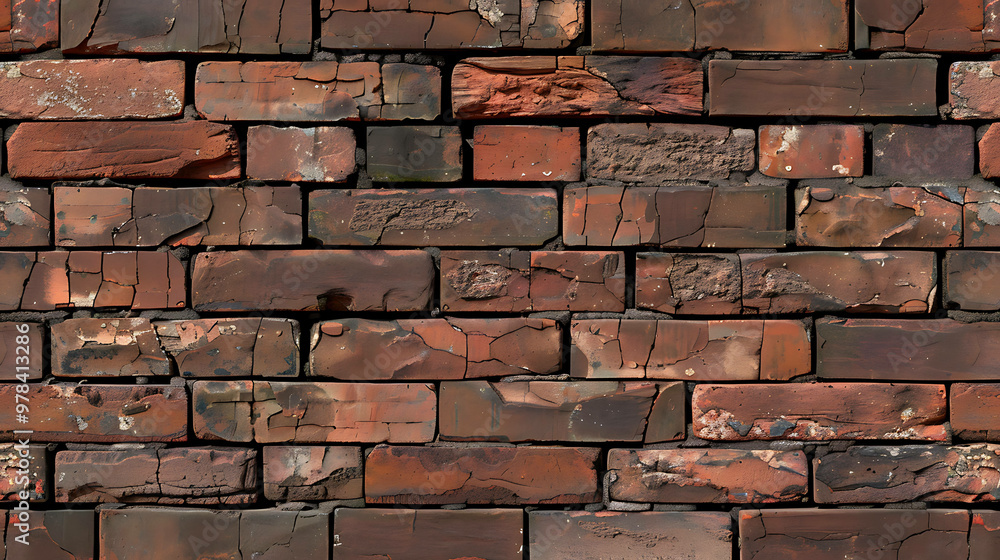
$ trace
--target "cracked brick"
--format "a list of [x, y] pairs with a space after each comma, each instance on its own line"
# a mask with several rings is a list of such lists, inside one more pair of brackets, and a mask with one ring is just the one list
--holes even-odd
[[640, 253], [636, 257], [636, 306], [669, 313], [692, 314], [740, 314], [742, 282], [739, 255]]
[[421, 125], [417, 126], [370, 127], [367, 131], [367, 172], [374, 181], [394, 183], [399, 182], [453, 182], [462, 180], [462, 137], [460, 129], [456, 126]]
[[254, 179], [277, 181], [344, 182], [356, 171], [355, 155], [357, 144], [354, 132], [347, 127], [317, 127], [313, 128], [279, 127], [269, 125], [251, 126], [248, 131], [247, 176]]
[[[49, 458], [47, 449], [45, 445], [35, 444], [24, 445], [11, 443], [1, 443], [0, 448], [0, 500], [15, 502], [21, 501], [20, 492], [26, 492], [28, 502], [45, 502], [51, 498], [52, 486], [52, 480], [48, 473]], [[21, 463], [26, 458], [27, 463]]]
[[196, 381], [191, 386], [191, 412], [193, 432], [198, 439], [213, 441], [248, 442], [253, 441], [252, 413], [253, 403], [253, 383], [249, 381]]
[[975, 510], [971, 512], [971, 521], [969, 537], [970, 552], [968, 556], [969, 560], [990, 560], [995, 551], [1000, 549], [1000, 513], [993, 511]]
[[[11, 516], [7, 531], [7, 560], [93, 560], [95, 555], [96, 516], [94, 510], [32, 510], [28, 521], [27, 546], [21, 541], [15, 541], [16, 537], [23, 535], [20, 529], [13, 526], [17, 521]], [[0, 544], [0, 552], [4, 551]]]
[[946, 307], [975, 311], [994, 311], [1000, 309], [1000, 285], [995, 280], [997, 269], [1000, 265], [1000, 252], [968, 250], [947, 251], [943, 263], [943, 302]]
[[950, 422], [956, 438], [967, 441], [1000, 441], [1000, 383], [953, 383], [950, 389]]
[[242, 318], [198, 319], [192, 320], [158, 321], [153, 323], [161, 345], [176, 365], [177, 373], [184, 377], [298, 377], [300, 369], [299, 323], [289, 318]]
[[603, 56], [533, 56], [523, 57], [470, 58], [457, 63], [452, 76], [452, 109], [457, 118], [537, 117], [548, 116], [598, 117], [621, 115], [700, 115], [703, 107], [703, 70], [699, 61], [686, 58]]
[[0, 53], [28, 53], [57, 47], [59, 43], [59, 0], [4, 0], [0, 5]]
[[97, 377], [171, 376], [171, 365], [149, 320], [144, 318], [78, 318], [51, 325], [51, 350], [52, 374], [58, 377]]
[[965, 193], [965, 204], [963, 208], [963, 247], [986, 247], [1000, 245], [1000, 194], [1000, 190], [994, 189], [983, 191], [968, 188]]
[[855, 3], [856, 21], [855, 48], [883, 51], [983, 53], [1000, 50], [996, 25], [997, 8], [993, 3], [980, 0], [861, 0]]
[[[39, 323], [7, 322], [0, 322], [0, 382], [14, 382], [19, 376], [34, 380], [41, 379], [43, 375], [43, 361], [41, 357], [44, 351], [43, 346], [44, 326]], [[27, 344], [18, 344], [18, 337], [26, 336]], [[25, 352], [27, 352], [28, 360], [24, 361]], [[22, 332], [21, 326], [25, 326], [27, 330]], [[22, 346], [24, 350], [17, 349]]]
[[766, 176], [795, 179], [816, 178], [859, 177], [864, 175], [865, 128], [860, 125], [764, 125], [759, 128], [760, 149], [759, 170]]
[[918, 180], [971, 179], [975, 171], [975, 130], [969, 125], [937, 125], [931, 126], [892, 124], [880, 124], [875, 126], [872, 136], [873, 150], [873, 173], [877, 176]]
[[289, 501], [350, 500], [363, 498], [363, 474], [361, 449], [357, 447], [325, 446], [265, 446], [263, 450], [263, 481], [264, 495], [268, 500]]
[[581, 174], [581, 137], [579, 128], [525, 125], [482, 125], [475, 127], [473, 139], [473, 174], [476, 181], [579, 181]]
[[17, 183], [12, 181], [0, 183], [0, 248], [29, 247], [48, 247], [51, 242], [52, 216], [51, 205], [51, 196], [47, 188], [31, 187], [24, 187]]

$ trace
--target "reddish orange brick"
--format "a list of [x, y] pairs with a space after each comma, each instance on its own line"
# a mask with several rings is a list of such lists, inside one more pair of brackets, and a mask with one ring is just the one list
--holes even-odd
[[580, 179], [581, 158], [580, 129], [573, 128], [521, 125], [516, 126], [484, 125], [475, 127], [473, 142], [473, 169], [474, 179], [480, 181], [576, 181]]
[[864, 174], [864, 155], [865, 135], [863, 126], [857, 125], [766, 125], [759, 128], [759, 169], [765, 176], [798, 179], [848, 176], [857, 178]]
[[356, 165], [356, 139], [353, 131], [345, 127], [321, 127], [311, 128], [277, 127], [269, 125], [261, 125], [248, 128], [247, 175], [255, 179], [279, 181], [342, 182], [355, 172]]

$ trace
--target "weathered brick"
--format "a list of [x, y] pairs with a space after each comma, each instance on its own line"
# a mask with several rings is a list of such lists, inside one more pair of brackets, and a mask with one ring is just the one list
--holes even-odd
[[1000, 177], [1000, 127], [994, 126], [995, 123], [989, 125], [986, 131], [978, 142], [979, 162], [979, 168], [984, 178], [995, 178]]
[[938, 125], [930, 126], [891, 124], [878, 124], [872, 133], [873, 151], [873, 169], [876, 176], [922, 180], [945, 179], [970, 179], [975, 172], [975, 133], [973, 127], [965, 125]]
[[558, 235], [559, 206], [555, 189], [499, 188], [457, 188], [453, 189], [365, 189], [313, 190], [309, 195], [309, 236], [329, 245], [434, 246], [540, 246]]
[[795, 179], [844, 177], [859, 177], [864, 175], [864, 161], [865, 138], [864, 127], [860, 125], [763, 125], [759, 131], [759, 168], [762, 174], [773, 177]]
[[564, 116], [598, 117], [615, 115], [702, 114], [703, 70], [699, 61], [687, 58], [604, 56], [524, 56], [465, 59], [455, 66], [452, 76], [452, 109], [457, 118]]
[[[581, 382], [544, 381], [491, 383], [484, 381], [458, 381], [440, 383], [440, 435], [442, 440], [520, 442], [531, 441], [568, 442], [643, 441], [650, 411], [658, 391], [656, 383], [607, 381]], [[684, 411], [678, 410], [676, 414], [682, 416]]]
[[955, 119], [991, 119], [1000, 118], [1000, 99], [995, 92], [996, 86], [1000, 81], [1000, 62], [992, 61], [969, 61], [965, 62], [955, 62], [951, 65], [949, 73], [949, 104], [951, 111], [950, 116]]
[[177, 373], [184, 377], [297, 377], [300, 370], [299, 335], [299, 323], [295, 320], [276, 318], [247, 318], [202, 319], [167, 321], [157, 321], [153, 323], [160, 343], [176, 366]]
[[164, 449], [119, 449], [74, 451], [70, 450], [57, 452], [55, 459], [56, 501], [74, 503], [112, 502], [213, 505], [218, 504], [236, 505], [253, 503], [258, 499], [257, 450], [242, 448], [193, 448]]
[[936, 502], [990, 502], [998, 500], [996, 484], [988, 481], [997, 479], [997, 471], [1000, 466], [1000, 446], [982, 444], [948, 447], [929, 445], [887, 446], [853, 446], [842, 452], [832, 452], [814, 460], [815, 502], [827, 504], [856, 503], [882, 503], [915, 501]]
[[1000, 358], [1000, 324], [987, 322], [967, 324], [948, 319], [907, 320], [887, 319], [852, 319], [828, 318], [816, 322], [817, 344], [817, 375], [823, 379], [859, 379], [932, 382], [987, 380], [996, 378], [995, 364]]
[[424, 125], [415, 126], [369, 127], [367, 131], [367, 171], [373, 180], [388, 182], [454, 182], [462, 179], [462, 137], [458, 127], [450, 126]]
[[166, 178], [189, 179], [231, 179], [240, 177], [240, 162], [239, 143], [232, 126], [193, 120], [188, 121], [136, 122], [28, 122], [19, 124], [7, 142], [8, 169], [12, 177], [46, 179], [128, 178], [133, 179]]
[[799, 440], [873, 439], [923, 440], [942, 441], [948, 436], [944, 423], [947, 412], [944, 385], [857, 383], [795, 383], [791, 384], [696, 385], [692, 401], [693, 428], [696, 436], [704, 439], [729, 441], [786, 439]]
[[234, 442], [253, 442], [253, 431], [251, 414], [253, 406], [253, 385], [251, 381], [196, 381], [191, 386], [191, 406], [192, 430], [197, 438], [205, 440], [220, 440]]
[[800, 451], [760, 451], [717, 449], [686, 449], [650, 450], [611, 449], [608, 458], [608, 469], [610, 473], [609, 495], [612, 500], [629, 502], [690, 503], [768, 503], [801, 501], [809, 492], [809, 467], [807, 455]]
[[406, 4], [398, 2], [335, 2], [331, 0], [320, 0], [321, 33], [320, 42], [323, 49], [445, 49], [513, 47], [538, 48], [563, 48], [583, 33], [585, 17], [584, 0], [554, 0], [547, 2], [532, 0], [500, 0], [486, 4], [429, 0], [420, 0]]
[[861, 0], [855, 4], [858, 20], [856, 27], [857, 37], [855, 41], [857, 48], [879, 50], [931, 51], [952, 52], [988, 52], [1000, 49], [995, 32], [989, 28], [995, 24], [991, 13], [996, 7], [984, 6], [983, 0], [961, 0], [955, 1], [927, 0], [923, 2], [891, 0]]
[[581, 173], [581, 137], [579, 128], [525, 125], [482, 125], [475, 127], [473, 139], [473, 174], [476, 181], [579, 181]]
[[1000, 266], [1000, 252], [964, 250], [965, 251], [948, 251], [943, 262], [943, 284], [944, 290], [943, 301], [946, 306], [976, 311], [992, 311], [1000, 309], [1000, 283], [996, 282], [997, 271]]
[[0, 5], [0, 53], [27, 53], [57, 47], [59, 42], [59, 0], [4, 0]]
[[796, 243], [801, 246], [841, 247], [957, 247], [962, 245], [963, 235], [964, 190], [911, 187], [861, 188], [846, 184], [831, 187], [806, 185], [795, 190]]
[[[9, 382], [25, 378], [34, 380], [41, 379], [43, 374], [43, 325], [39, 323], [7, 322], [0, 322], [0, 381]], [[18, 351], [19, 346], [24, 349]]]
[[739, 256], [734, 254], [699, 254], [639, 253], [636, 257], [636, 306], [669, 313], [694, 314], [736, 314], [741, 312], [741, 292], [742, 288]]
[[170, 53], [187, 52], [223, 54], [307, 54], [311, 50], [312, 10], [309, 0], [261, 1], [242, 0], [226, 3], [204, 3], [197, 0], [182, 0], [166, 3], [149, 0], [133, 0], [125, 4], [98, 5], [86, 0], [65, 0], [61, 3], [60, 22], [60, 35], [63, 52], [78, 54]]
[[284, 251], [239, 251], [199, 253], [194, 261], [192, 276], [192, 298], [194, 308], [203, 311], [240, 311], [256, 309], [287, 310], [396, 311], [414, 311], [426, 308], [429, 302], [434, 269], [429, 254], [419, 251], [288, 250]]
[[363, 498], [363, 474], [361, 449], [357, 447], [323, 446], [265, 446], [263, 450], [263, 485], [265, 498], [276, 501], [349, 500]]
[[950, 389], [950, 422], [957, 438], [969, 441], [1000, 441], [1000, 383], [953, 383]]
[[344, 182], [353, 174], [356, 168], [355, 155], [357, 144], [353, 130], [345, 127], [318, 127], [312, 128], [280, 127], [261, 125], [248, 128], [247, 175], [255, 179], [279, 181]]
[[49, 247], [51, 238], [52, 200], [48, 188], [24, 187], [12, 181], [0, 183], [0, 248], [25, 247]]
[[968, 560], [990, 560], [995, 554], [996, 550], [1000, 549], [1000, 512], [992, 511], [972, 511], [969, 538], [970, 551]]
[[361, 319], [342, 319], [315, 324], [312, 331], [309, 375], [353, 381], [397, 380], [432, 380], [495, 377], [526, 374], [552, 374], [560, 372], [562, 359], [561, 342], [562, 330], [558, 322], [550, 319], [512, 318], [487, 319], [432, 318], [383, 321]]
[[[26, 396], [31, 404], [29, 416], [32, 441], [47, 442], [72, 442], [185, 441], [187, 436], [188, 397], [184, 387], [160, 385], [80, 385], [61, 383], [49, 385], [30, 384]], [[14, 407], [5, 407], [0, 414], [0, 441], [14, 441], [13, 430], [24, 429], [24, 424], [15, 422]], [[14, 403], [15, 384], [0, 385], [0, 394], [5, 402]]]
[[[7, 560], [93, 560], [95, 551], [96, 518], [94, 510], [39, 510], [30, 512], [26, 536], [27, 546], [21, 541], [14, 540], [25, 534], [14, 524], [19, 523], [12, 515], [7, 526]], [[4, 547], [0, 544], [0, 553]]]
[[[204, 558], [217, 558], [227, 560], [279, 560], [293, 558], [300, 560], [327, 560], [330, 553], [330, 513], [317, 510], [294, 511], [273, 509], [261, 510], [222, 510], [175, 507], [171, 508], [146, 506], [99, 510], [99, 535], [100, 560], [125, 560], [148, 555], [150, 551], [156, 551], [156, 556], [181, 560], [198, 560]], [[149, 527], [156, 527], [158, 531], [149, 531]]]
[[51, 358], [52, 374], [59, 377], [171, 376], [171, 366], [149, 319], [137, 318], [83, 318], [69, 319], [51, 326]]
[[213, 62], [199, 63], [195, 79], [195, 102], [197, 111], [207, 119], [218, 121], [274, 121], [289, 122], [350, 120], [413, 119], [433, 120], [440, 115], [441, 79], [440, 71], [437, 67], [398, 63], [380, 65], [376, 62], [360, 62], [340, 63], [329, 61], [294, 62], [290, 61]]
[[893, 510], [881, 509], [853, 510], [807, 509], [741, 510], [739, 515], [740, 559], [745, 560], [762, 557], [785, 558], [808, 558], [812, 560], [841, 560], [845, 558], [886, 558], [914, 560], [931, 560], [941, 558], [967, 558], [969, 554], [969, 512], [950, 510]]
[[523, 513], [516, 509], [465, 509], [461, 510], [403, 509], [363, 509], [337, 508], [335, 512], [332, 560], [366, 560], [379, 556], [399, 560], [418, 560], [426, 558], [457, 559], [521, 560], [523, 545]]
[[792, 320], [747, 320], [713, 321], [582, 319], [575, 319], [571, 327], [572, 350], [570, 373], [572, 377], [591, 378], [636, 378], [705, 381], [724, 381], [785, 380], [809, 373], [811, 368], [810, 337], [804, 323]]
[[688, 398], [684, 382], [671, 382], [657, 383], [658, 394], [653, 403], [652, 409], [648, 418], [645, 437], [645, 443], [650, 444], [684, 439], [687, 431], [686, 412]]
[[742, 2], [720, 2], [716, 0], [696, 0], [674, 4], [659, 2], [638, 2], [626, 0], [599, 0], [591, 4], [591, 17], [593, 28], [593, 41], [595, 49], [652, 52], [721, 49], [732, 51], [819, 52], [843, 52], [848, 50], [848, 19], [847, 1], [812, 3], [801, 0], [749, 0]]
[[1000, 190], [995, 189], [985, 190], [967, 189], [965, 195], [965, 204], [963, 208], [963, 247], [988, 247], [1000, 245]]
[[[859, 116], [936, 116], [936, 61], [924, 59], [855, 60], [726, 60], [710, 60], [708, 75], [709, 98], [707, 102], [712, 116], [758, 116], [778, 115], [850, 117]], [[900, 83], [910, 84], [905, 88], [899, 88]]]
[[528, 512], [529, 555], [533, 560], [569, 560], [592, 557], [611, 558], [687, 558], [701, 560], [730, 558], [732, 548], [732, 523], [728, 514], [720, 512], [627, 512], [543, 511]]
[[735, 129], [723, 126], [695, 124], [641, 123], [605, 123], [590, 128], [587, 136], [588, 176], [594, 178], [653, 185], [675, 180], [701, 180], [726, 179], [734, 172], [753, 171], [756, 133], [748, 129]]
[[365, 493], [368, 504], [452, 504], [463, 503], [471, 505], [575, 504], [599, 501], [597, 474], [595, 465], [600, 451], [595, 448], [555, 447], [433, 447], [377, 446], [367, 458], [365, 465]]
[[[52, 490], [52, 481], [48, 473], [49, 460], [46, 446], [38, 444], [4, 443], [0, 445], [0, 500], [17, 502], [22, 501], [21, 492], [26, 492], [28, 502], [43, 502], [50, 499]], [[14, 440], [22, 439], [23, 435]]]
[[787, 192], [784, 187], [717, 186], [651, 187], [591, 186], [564, 189], [563, 216], [563, 240], [566, 245], [615, 246], [652, 245], [666, 247], [785, 247]]
[[113, 119], [147, 119], [177, 117], [183, 113], [185, 89], [184, 66], [183, 61], [142, 61], [131, 59], [89, 60], [32, 60], [2, 63], [0, 70], [0, 117], [21, 120], [90, 120]]
[[624, 254], [616, 252], [526, 251], [445, 251], [441, 257], [441, 304], [444, 311], [624, 311]]
[[184, 266], [174, 254], [163, 252], [114, 252], [77, 251], [73, 252], [0, 252], [0, 280], [6, 289], [0, 292], [0, 309], [47, 310], [78, 307], [122, 307], [136, 309], [148, 309], [184, 307], [186, 302]]

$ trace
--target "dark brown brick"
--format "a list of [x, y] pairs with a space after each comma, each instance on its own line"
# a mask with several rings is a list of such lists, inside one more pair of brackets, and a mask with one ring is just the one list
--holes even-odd
[[[888, 60], [711, 60], [708, 73], [710, 114], [714, 116], [758, 116], [778, 115], [849, 117], [862, 116], [936, 116], [936, 61], [923, 59], [896, 59]], [[899, 88], [900, 83], [910, 84], [908, 88]]]
[[864, 175], [865, 136], [864, 127], [860, 125], [765, 125], [760, 127], [759, 168], [762, 174], [773, 177], [796, 179], [814, 178], [859, 177]]
[[[31, 439], [31, 434], [22, 434], [14, 438], [17, 443], [0, 443], [0, 500], [15, 502], [24, 501], [25, 495], [28, 502], [45, 502], [51, 498], [52, 488], [52, 480], [49, 474], [49, 455], [45, 445], [35, 444], [23, 444], [21, 440], [25, 438]], [[11, 406], [16, 405], [12, 399]], [[25, 425], [24, 428], [30, 428], [30, 425]], [[32, 517], [36, 512], [31, 512]]]
[[[94, 510], [38, 510], [30, 512], [26, 534], [16, 525], [17, 521], [11, 516], [6, 530], [7, 550], [6, 560], [93, 560], [95, 551], [96, 518]], [[27, 543], [16, 539], [23, 536]], [[0, 545], [0, 553], [4, 546]]]
[[972, 511], [969, 538], [970, 551], [968, 560], [990, 560], [1000, 547], [1000, 513], [993, 511]]
[[426, 308], [429, 302], [434, 269], [429, 254], [418, 251], [288, 250], [284, 251], [240, 251], [199, 253], [194, 260], [191, 291], [194, 308], [204, 311], [242, 311], [256, 309], [289, 310], [392, 311], [414, 311]]
[[692, 403], [693, 427], [696, 436], [704, 439], [730, 441], [787, 439], [797, 440], [876, 439], [920, 440], [943, 441], [949, 436], [943, 423], [946, 419], [947, 409], [944, 385], [856, 383], [700, 385], [695, 387]]
[[511, 505], [533, 504], [583, 504], [599, 501], [597, 474], [595, 465], [600, 451], [595, 448], [555, 447], [432, 447], [378, 446], [368, 455], [365, 466], [365, 493], [368, 504], [392, 504], [405, 505], [428, 504]]
[[144, 318], [78, 318], [51, 325], [51, 350], [52, 374], [58, 377], [88, 377], [171, 376], [171, 365], [149, 320]]
[[9, 53], [25, 53], [57, 47], [59, 43], [59, 0], [4, 0], [0, 5], [0, 52]]
[[51, 242], [52, 198], [47, 188], [24, 187], [12, 181], [0, 183], [0, 248], [29, 247], [48, 247]]
[[951, 385], [950, 392], [950, 422], [957, 438], [969, 441], [1000, 441], [1000, 383], [981, 383], [977, 384], [963, 383], [956, 383]]
[[975, 135], [973, 127], [965, 125], [940, 125], [930, 126], [891, 124], [878, 124], [872, 134], [874, 175], [887, 177], [922, 180], [945, 179], [970, 179], [975, 172]]
[[524, 125], [484, 125], [475, 127], [473, 141], [473, 178], [478, 181], [579, 181], [581, 174], [581, 136], [579, 128]]
[[265, 446], [263, 450], [263, 485], [265, 499], [280, 501], [347, 500], [363, 498], [363, 474], [361, 449], [357, 447], [325, 446]]
[[328, 245], [433, 246], [540, 246], [558, 235], [559, 206], [555, 189], [499, 188], [457, 188], [453, 189], [365, 189], [313, 190], [309, 196], [309, 235]]
[[692, 449], [646, 450], [611, 449], [608, 458], [610, 499], [624, 502], [695, 503], [770, 503], [799, 501], [806, 497], [809, 487], [809, 466], [806, 454], [800, 451], [758, 451], [719, 449]]
[[948, 52], [989, 52], [999, 49], [995, 28], [995, 7], [980, 0], [961, 0], [953, 1], [929, 0], [922, 2], [910, 0], [861, 0], [854, 5], [857, 12], [856, 41], [857, 48], [879, 50], [931, 51]]
[[475, 118], [508, 117], [646, 115], [669, 114], [698, 115], [702, 113], [703, 73], [701, 63], [694, 59], [682, 58], [603, 56], [517, 56], [466, 59], [457, 64], [452, 75], [452, 109], [457, 118]]
[[454, 182], [462, 179], [462, 137], [458, 127], [452, 126], [422, 125], [417, 126], [369, 127], [367, 133], [367, 171], [373, 180], [387, 182]]
[[174, 363], [178, 374], [185, 377], [297, 377], [300, 371], [299, 334], [299, 324], [295, 320], [275, 318], [247, 318], [158, 321], [153, 323], [161, 345]]
[[247, 175], [254, 179], [278, 181], [345, 182], [356, 170], [356, 139], [353, 131], [345, 127], [318, 127], [312, 128], [280, 127], [261, 125], [248, 128]]
[[5, 322], [0, 322], [0, 381], [9, 382], [27, 378], [33, 380], [41, 379], [43, 375], [43, 325], [39, 323]]
[[720, 186], [646, 187], [591, 186], [564, 189], [563, 208], [563, 239], [567, 246], [628, 246], [649, 245], [667, 247], [785, 247], [787, 192], [784, 187], [726, 187]]
[[944, 303], [947, 306], [976, 311], [992, 311], [1000, 309], [1000, 284], [996, 280], [997, 272], [1000, 265], [1000, 252], [964, 250], [966, 251], [947, 251], [943, 264]]

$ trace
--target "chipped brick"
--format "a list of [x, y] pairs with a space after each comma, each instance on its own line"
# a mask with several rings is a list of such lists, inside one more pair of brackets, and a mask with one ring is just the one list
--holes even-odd
[[968, 560], [990, 560], [995, 553], [1000, 547], [1000, 513], [993, 511], [971, 511], [972, 518], [969, 535], [969, 553]]
[[458, 127], [450, 126], [424, 125], [415, 126], [369, 127], [367, 133], [367, 171], [373, 180], [388, 182], [452, 182], [462, 180], [462, 136]]
[[183, 377], [234, 377], [243, 376], [266, 377], [297, 377], [300, 369], [300, 362], [298, 342], [300, 325], [295, 320], [275, 318], [234, 318], [167, 321], [158, 321], [153, 324], [162, 346], [176, 364], [177, 372]]
[[893, 177], [921, 180], [946, 179], [970, 179], [975, 171], [975, 136], [973, 127], [965, 125], [939, 125], [931, 126], [888, 124], [878, 124], [872, 133], [874, 174], [878, 176]]
[[855, 6], [858, 18], [856, 45], [860, 48], [869, 48], [873, 50], [891, 50], [978, 53], [1000, 50], [995, 25], [995, 7], [980, 0], [955, 0], [949, 1], [935, 0], [911, 1], [885, 0], [860, 0]]
[[1000, 73], [1000, 63], [993, 61], [969, 61], [967, 62], [956, 62], [951, 65], [949, 75], [949, 104], [951, 111], [951, 117], [957, 119], [991, 119], [1000, 118], [1000, 99], [995, 92]]
[[78, 318], [51, 325], [52, 374], [58, 377], [147, 376], [171, 376], [171, 364], [162, 348], [150, 320], [143, 318]]
[[[26, 492], [29, 502], [45, 502], [51, 497], [52, 487], [52, 481], [48, 473], [49, 462], [47, 449], [45, 445], [33, 444], [24, 445], [11, 443], [2, 443], [0, 447], [0, 500], [17, 502], [21, 501], [20, 492]], [[20, 461], [27, 460], [26, 464]]]
[[323, 446], [265, 446], [263, 450], [263, 481], [264, 495], [268, 500], [287, 501], [347, 500], [363, 498], [363, 474], [361, 449], [357, 447]]
[[0, 248], [27, 247], [46, 247], [50, 245], [51, 231], [51, 196], [47, 188], [23, 187], [13, 181], [0, 185]]
[[859, 177], [864, 175], [864, 156], [865, 138], [864, 127], [860, 125], [765, 125], [760, 127], [759, 168], [762, 174], [773, 177], [797, 179], [812, 178]]
[[974, 311], [994, 311], [1000, 309], [1000, 285], [996, 281], [997, 270], [1000, 265], [1000, 252], [965, 250], [963, 251], [947, 251], [943, 263], [943, 284], [944, 290], [943, 299], [945, 306]]
[[28, 53], [57, 47], [59, 43], [59, 0], [4, 0], [0, 6], [0, 53]]
[[191, 411], [193, 432], [197, 438], [205, 440], [218, 440], [234, 442], [253, 442], [253, 432], [251, 415], [253, 404], [253, 386], [251, 381], [195, 381], [191, 387]]
[[278, 127], [267, 125], [249, 127], [248, 134], [247, 163], [247, 175], [255, 179], [279, 181], [344, 182], [356, 171], [355, 155], [357, 144], [353, 130], [345, 127], [318, 127], [312, 128]]
[[1000, 383], [955, 383], [951, 385], [950, 398], [950, 422], [957, 438], [968, 441], [1000, 441]]
[[[39, 323], [7, 322], [0, 322], [0, 381], [11, 382], [17, 380], [19, 376], [34, 380], [41, 379], [43, 374], [43, 325]], [[17, 350], [22, 346], [24, 350]], [[27, 354], [27, 361], [23, 358]]]
[[669, 313], [700, 314], [735, 314], [741, 312], [741, 273], [738, 255], [726, 255], [650, 253], [639, 253], [636, 257], [636, 306]]
[[579, 181], [581, 173], [581, 137], [579, 128], [522, 125], [484, 125], [475, 127], [473, 139], [473, 178], [478, 181]]

